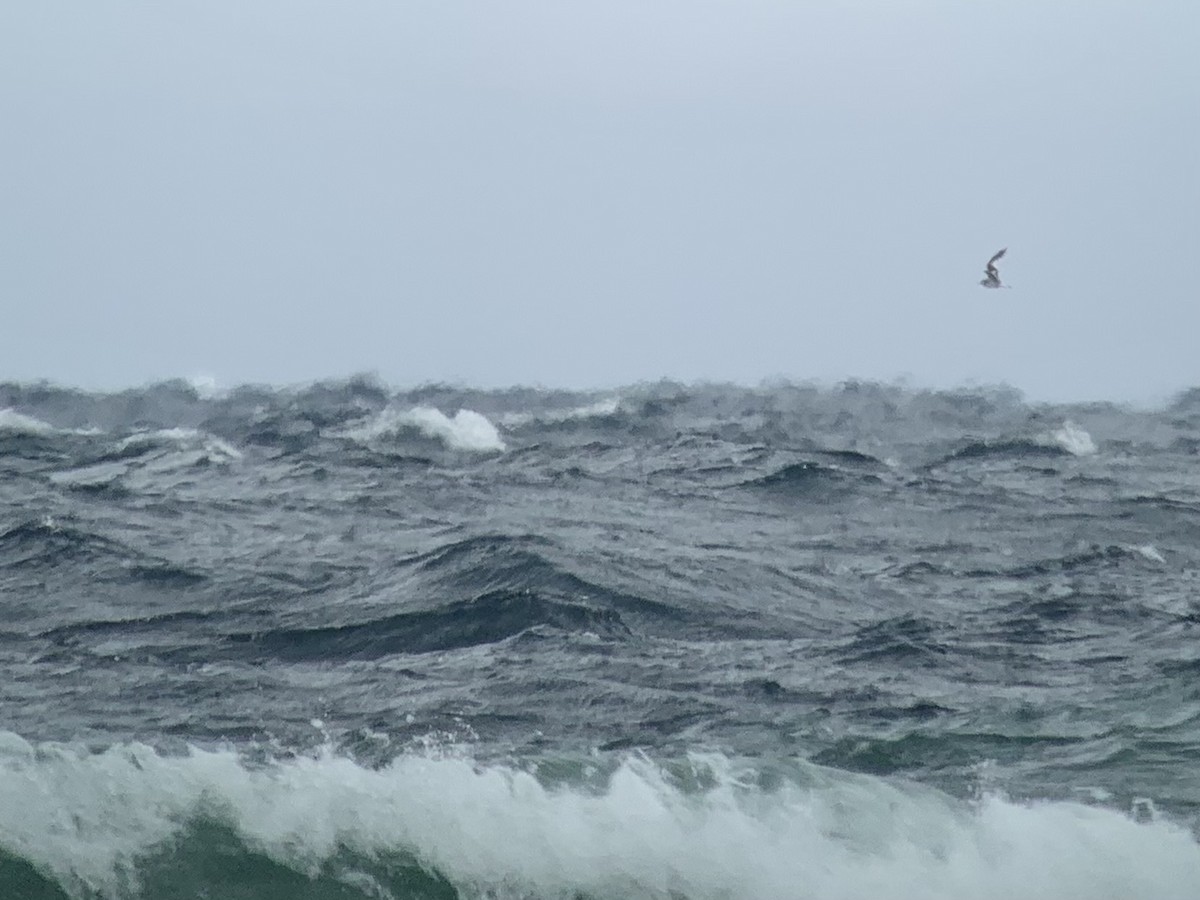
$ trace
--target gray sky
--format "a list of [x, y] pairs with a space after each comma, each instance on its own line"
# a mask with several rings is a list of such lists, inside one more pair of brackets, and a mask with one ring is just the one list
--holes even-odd
[[[0, 8], [0, 378], [43, 379], [109, 389], [174, 376], [289, 383], [372, 370], [397, 386], [446, 379], [481, 385], [610, 386], [659, 377], [714, 380], [904, 378], [921, 387], [1007, 381], [1035, 399], [1154, 400], [1200, 382], [1200, 293], [1192, 280], [1200, 239], [1200, 4], [1193, 0], [975, 0], [653, 0], [457, 2], [12, 2]], [[1001, 275], [1014, 289], [990, 292], [977, 285], [988, 256], [1005, 245]]]

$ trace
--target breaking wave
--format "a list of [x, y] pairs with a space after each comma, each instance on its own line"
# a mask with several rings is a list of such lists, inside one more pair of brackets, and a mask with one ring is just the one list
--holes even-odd
[[530, 765], [481, 764], [455, 750], [405, 751], [376, 769], [334, 753], [258, 759], [231, 750], [194, 748], [170, 755], [140, 744], [115, 745], [97, 752], [62, 744], [31, 745], [15, 735], [0, 732], [0, 889], [23, 885], [23, 897], [118, 898], [261, 896], [325, 898], [661, 898], [782, 898], [878, 897], [927, 900], [1043, 896], [1064, 900], [1104, 897], [1191, 898], [1200, 877], [1200, 848], [1191, 834], [1140, 802], [1127, 814], [1073, 802], [1017, 803], [994, 793], [961, 802], [929, 788], [787, 760], [754, 764], [710, 752], [662, 762], [635, 755], [548, 759]]

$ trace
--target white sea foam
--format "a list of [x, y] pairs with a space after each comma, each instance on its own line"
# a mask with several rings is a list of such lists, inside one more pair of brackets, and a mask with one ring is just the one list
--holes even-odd
[[1050, 441], [1075, 456], [1082, 456], [1096, 454], [1097, 448], [1089, 433], [1068, 419], [1062, 426], [1050, 435]]
[[197, 374], [187, 379], [190, 386], [196, 391], [197, 395], [204, 399], [213, 399], [219, 396], [224, 392], [220, 390], [216, 378], [208, 374]]
[[616, 413], [620, 407], [620, 398], [609, 398], [581, 407], [569, 411], [565, 417], [569, 419], [575, 419], [610, 416]]
[[1136, 554], [1149, 561], [1157, 563], [1166, 563], [1165, 559], [1155, 546], [1151, 544], [1146, 544], [1142, 545], [1128, 545], [1126, 549]]
[[898, 900], [1136, 897], [1191, 900], [1200, 881], [1200, 846], [1187, 830], [1165, 820], [1144, 803], [1135, 816], [1073, 802], [1013, 803], [995, 796], [970, 804], [924, 788], [802, 765], [775, 790], [761, 789], [756, 772], [717, 755], [690, 760], [706, 790], [680, 790], [677, 780], [648, 759], [633, 757], [588, 786], [548, 786], [526, 771], [449, 756], [405, 756], [378, 770], [332, 754], [252, 766], [232, 751], [193, 750], [187, 756], [164, 756], [141, 744], [116, 747], [98, 754], [50, 744], [34, 748], [16, 736], [0, 734], [0, 846], [75, 886], [114, 896], [135, 859], [178, 838], [188, 822], [217, 815], [250, 847], [309, 875], [346, 850], [366, 858], [406, 852], [447, 879], [466, 897], [729, 898], [886, 898]]
[[0, 409], [0, 432], [6, 432], [30, 435], [66, 434], [87, 435], [94, 435], [102, 433], [100, 429], [94, 427], [81, 429], [59, 428], [41, 420], [18, 412], [10, 408]]
[[613, 415], [622, 407], [620, 397], [610, 397], [583, 406], [566, 409], [543, 410], [535, 413], [531, 412], [507, 413], [502, 420], [505, 425], [511, 427], [520, 427], [535, 422], [550, 424], [583, 420], [591, 418], [601, 418]]
[[406, 411], [389, 408], [382, 411], [363, 425], [345, 432], [344, 436], [363, 442], [370, 442], [414, 428], [427, 437], [438, 440], [450, 449], [477, 452], [504, 451], [505, 445], [497, 428], [483, 415], [468, 409], [459, 409], [452, 419], [433, 407], [416, 407]]
[[201, 438], [201, 432], [195, 429], [178, 427], [177, 428], [140, 431], [133, 433], [122, 440], [118, 445], [119, 449], [124, 450], [130, 447], [169, 442], [181, 443], [191, 443]]
[[47, 423], [35, 418], [16, 412], [10, 408], [0, 409], [0, 431], [4, 431], [21, 434], [36, 435], [42, 435], [54, 433], [56, 429]]
[[459, 409], [452, 419], [437, 409], [426, 407], [416, 407], [409, 414], [411, 419], [423, 433], [441, 440], [454, 449], [485, 451], [504, 449], [504, 444], [495, 426], [483, 415], [467, 409]]
[[117, 445], [120, 450], [146, 445], [173, 444], [184, 450], [191, 451], [205, 457], [214, 462], [226, 462], [241, 459], [243, 455], [237, 448], [220, 438], [195, 429], [178, 427], [176, 428], [137, 432], [126, 437]]

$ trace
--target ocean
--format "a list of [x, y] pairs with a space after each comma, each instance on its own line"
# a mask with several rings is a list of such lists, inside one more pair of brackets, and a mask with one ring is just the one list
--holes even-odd
[[219, 391], [179, 380], [108, 394], [41, 384], [0, 384], [0, 900], [646, 900], [1200, 898], [1200, 388], [1155, 409], [1032, 403], [1005, 386], [936, 391], [889, 384], [640, 384], [607, 391], [389, 386], [369, 376], [289, 388], [245, 386]]

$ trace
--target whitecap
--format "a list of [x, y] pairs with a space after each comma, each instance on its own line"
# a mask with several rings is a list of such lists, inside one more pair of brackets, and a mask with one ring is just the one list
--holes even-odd
[[401, 433], [408, 429], [415, 429], [425, 436], [438, 440], [450, 449], [477, 452], [505, 451], [505, 444], [496, 426], [482, 414], [468, 409], [459, 409], [452, 418], [435, 408], [421, 406], [405, 411], [390, 408], [382, 411], [363, 425], [345, 432], [343, 436], [365, 443]]
[[82, 428], [59, 428], [34, 417], [19, 413], [10, 408], [0, 409], [0, 432], [6, 431], [11, 433], [20, 434], [42, 436], [53, 434], [72, 434], [86, 436], [92, 436], [104, 433], [96, 427]]
[[1151, 544], [1143, 545], [1130, 545], [1126, 547], [1127, 550], [1149, 561], [1162, 564], [1167, 562], [1158, 549]]
[[1083, 429], [1068, 419], [1063, 423], [1062, 427], [1052, 433], [1049, 438], [1053, 443], [1075, 456], [1091, 455], [1097, 453], [1097, 448], [1091, 436]]
[[201, 437], [201, 433], [195, 429], [178, 427], [177, 428], [150, 430], [134, 432], [123, 439], [118, 443], [118, 450], [123, 451], [133, 447], [165, 443], [177, 443], [181, 444], [193, 442]]
[[511, 427], [520, 427], [535, 422], [553, 425], [560, 423], [585, 420], [591, 418], [605, 418], [615, 414], [621, 409], [621, 399], [617, 397], [609, 397], [582, 406], [563, 409], [544, 410], [537, 412], [528, 412], [508, 413], [503, 419], [504, 424]]
[[153, 446], [167, 444], [174, 445], [182, 450], [189, 450], [213, 462], [223, 463], [240, 459], [244, 456], [235, 446], [218, 437], [192, 428], [176, 427], [149, 431], [141, 431], [127, 436], [118, 443], [118, 451], [124, 451], [134, 447]]
[[347, 851], [364, 860], [406, 853], [450, 883], [460, 896], [762, 898], [882, 897], [925, 900], [1122, 897], [1191, 900], [1200, 877], [1200, 847], [1191, 833], [1143, 803], [1130, 813], [1074, 802], [1017, 803], [992, 795], [970, 803], [929, 788], [796, 763], [768, 789], [752, 765], [713, 754], [691, 756], [666, 768], [640, 755], [575, 776], [582, 782], [546, 781], [533, 771], [451, 755], [404, 755], [376, 769], [331, 752], [251, 764], [234, 751], [191, 749], [186, 756], [168, 756], [136, 743], [96, 753], [60, 745], [37, 746], [0, 734], [0, 830], [5, 846], [65, 882], [118, 896], [128, 865], [180, 837], [189, 823], [218, 816], [249, 846], [297, 872], [316, 873]]
[[459, 409], [452, 419], [437, 409], [428, 407], [416, 407], [409, 413], [410, 419], [426, 435], [440, 439], [452, 449], [476, 451], [501, 451], [506, 448], [497, 429], [485, 416], [468, 409]]
[[219, 387], [217, 380], [214, 376], [207, 374], [197, 374], [187, 379], [188, 383], [200, 398], [208, 400], [214, 399], [220, 396], [224, 393]]
[[36, 418], [19, 413], [10, 408], [0, 409], [0, 430], [12, 433], [31, 435], [45, 435], [53, 433], [58, 430], [51, 425]]

